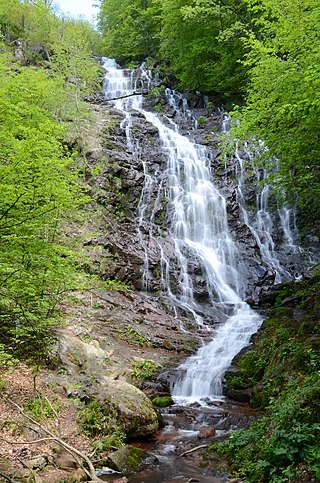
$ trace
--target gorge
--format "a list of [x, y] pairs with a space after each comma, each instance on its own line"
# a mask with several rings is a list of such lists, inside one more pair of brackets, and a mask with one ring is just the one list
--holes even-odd
[[99, 0], [96, 24], [58, 12], [54, 2], [45, 0], [10, 0], [0, 3], [0, 242], [0, 480], [27, 483], [74, 483], [78, 481], [105, 481], [112, 483], [166, 483], [198, 481], [202, 483], [316, 483], [320, 478], [320, 270], [320, 191], [319, 146], [320, 118], [319, 73], [319, 2], [312, 0], [222, 1], [210, 0]]

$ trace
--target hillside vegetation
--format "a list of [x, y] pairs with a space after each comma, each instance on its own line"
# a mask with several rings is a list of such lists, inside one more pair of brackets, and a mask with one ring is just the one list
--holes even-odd
[[245, 481], [262, 482], [310, 482], [320, 478], [320, 326], [319, 322], [320, 306], [319, 299], [320, 285], [320, 276], [319, 272], [307, 280], [292, 284], [283, 284], [266, 296], [264, 304], [268, 316], [261, 330], [254, 339], [252, 346], [235, 360], [237, 371], [227, 376], [227, 385], [229, 389], [251, 391], [251, 404], [257, 409], [265, 411], [265, 415], [253, 423], [249, 429], [236, 432], [223, 445], [211, 447], [227, 455], [232, 469], [236, 475], [245, 477]]
[[99, 65], [91, 58], [92, 50], [98, 48], [99, 34], [87, 23], [66, 18], [57, 18], [46, 2], [21, 2], [17, 0], [0, 3], [0, 28], [2, 40], [0, 44], [0, 214], [1, 251], [0, 256], [0, 302], [1, 316], [0, 359], [2, 364], [9, 365], [12, 356], [42, 360], [45, 356], [47, 345], [50, 341], [50, 327], [57, 322], [57, 306], [70, 291], [87, 286], [87, 277], [81, 269], [81, 260], [62, 235], [71, 216], [75, 216], [88, 200], [85, 186], [82, 181], [84, 165], [74, 147], [83, 123], [89, 120], [89, 111], [82, 99], [98, 87]]

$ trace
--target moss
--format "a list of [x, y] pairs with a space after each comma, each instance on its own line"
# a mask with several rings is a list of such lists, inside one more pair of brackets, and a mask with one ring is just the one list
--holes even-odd
[[[238, 374], [230, 374], [226, 376], [227, 386], [231, 389], [241, 389], [252, 388], [254, 406], [263, 409], [267, 406], [269, 398], [278, 395], [286, 383], [295, 374], [303, 373], [308, 374], [316, 368], [320, 368], [319, 346], [320, 342], [319, 334], [319, 322], [320, 304], [318, 294], [320, 287], [318, 273], [312, 279], [294, 284], [284, 284], [275, 301], [275, 306], [269, 310], [270, 318], [264, 322], [261, 330], [253, 340], [253, 345], [236, 360], [235, 364], [238, 370]], [[300, 305], [299, 310], [290, 306], [292, 300]], [[305, 308], [301, 308], [302, 301]]]
[[150, 454], [146, 453], [140, 449], [132, 446], [126, 446], [109, 456], [109, 466], [114, 469], [121, 472], [132, 472], [137, 470], [145, 464], [146, 459], [150, 459]]
[[77, 420], [84, 434], [88, 436], [109, 435], [115, 433], [124, 434], [123, 428], [119, 426], [119, 421], [113, 409], [100, 405], [97, 401], [92, 401], [87, 404], [87, 406], [80, 410], [77, 417]]
[[173, 405], [174, 403], [171, 396], [163, 396], [161, 397], [156, 397], [151, 400], [153, 404], [157, 407], [167, 407]]
[[318, 434], [320, 423], [319, 415], [320, 395], [320, 339], [319, 332], [320, 296], [320, 272], [309, 279], [295, 284], [284, 284], [274, 301], [274, 305], [269, 311], [270, 319], [265, 321], [260, 331], [253, 339], [252, 346], [236, 358], [235, 365], [239, 372], [226, 375], [228, 388], [242, 389], [250, 387], [252, 394], [251, 404], [255, 407], [266, 411], [265, 416], [252, 424], [249, 429], [232, 434], [228, 441], [217, 449], [227, 455], [232, 470], [247, 481], [258, 482], [282, 482], [291, 481], [296, 483], [307, 480], [301, 478], [301, 469], [312, 478], [320, 478], [320, 468]]

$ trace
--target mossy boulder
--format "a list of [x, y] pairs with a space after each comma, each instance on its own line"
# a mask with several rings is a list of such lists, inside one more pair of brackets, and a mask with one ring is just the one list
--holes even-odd
[[108, 466], [117, 471], [124, 473], [129, 473], [158, 463], [157, 458], [153, 455], [143, 451], [141, 449], [128, 445], [111, 454], [108, 458]]
[[95, 386], [90, 392], [90, 396], [94, 396], [101, 406], [107, 410], [110, 415], [116, 420], [118, 424], [126, 434], [128, 438], [134, 438], [146, 436], [153, 434], [159, 428], [158, 416], [150, 400], [144, 393], [134, 386], [124, 381], [115, 380], [105, 377], [100, 382], [99, 386]]

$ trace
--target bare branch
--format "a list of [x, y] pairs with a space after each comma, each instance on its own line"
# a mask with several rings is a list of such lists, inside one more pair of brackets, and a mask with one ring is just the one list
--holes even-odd
[[71, 454], [73, 457], [77, 456], [84, 460], [90, 470], [88, 471], [84, 468], [88, 475], [92, 479], [90, 480], [94, 482], [103, 481], [96, 476], [95, 469], [90, 459], [82, 452], [67, 443], [59, 437], [55, 436], [53, 433], [43, 426], [33, 418], [30, 415], [26, 414], [20, 406], [9, 399], [8, 402], [18, 409], [21, 414], [44, 432], [44, 433], [49, 435], [49, 437]]
[[37, 444], [49, 440], [53, 441], [56, 439], [53, 437], [41, 438], [36, 440], [30, 441], [11, 441], [6, 439], [2, 437], [0, 437], [0, 440], [12, 445], [26, 445]]
[[126, 95], [120, 96], [113, 98], [108, 98], [100, 100], [99, 99], [91, 101], [93, 102], [91, 103], [97, 104], [101, 104], [103, 105], [111, 101], [115, 101], [115, 100], [127, 98], [139, 95], [143, 95], [148, 93], [147, 89], [146, 91], [136, 92], [131, 93]]
[[25, 192], [23, 193], [21, 193], [16, 199], [5, 211], [0, 217], [0, 221], [7, 215], [12, 208], [17, 204], [21, 197], [25, 195], [27, 193]]
[[191, 453], [203, 448], [207, 448], [209, 446], [207, 445], [200, 445], [198, 446], [193, 448], [187, 451], [183, 452], [180, 456], [180, 457], [184, 457], [183, 456]]
[[8, 476], [1, 472], [0, 471], [0, 476], [7, 480], [9, 483], [15, 483], [14, 480], [13, 480]]
[[9, 278], [10, 278], [18, 272], [19, 272], [19, 269], [18, 269], [14, 271], [7, 276], [3, 281], [1, 279], [1, 286], [2, 286], [6, 283]]

